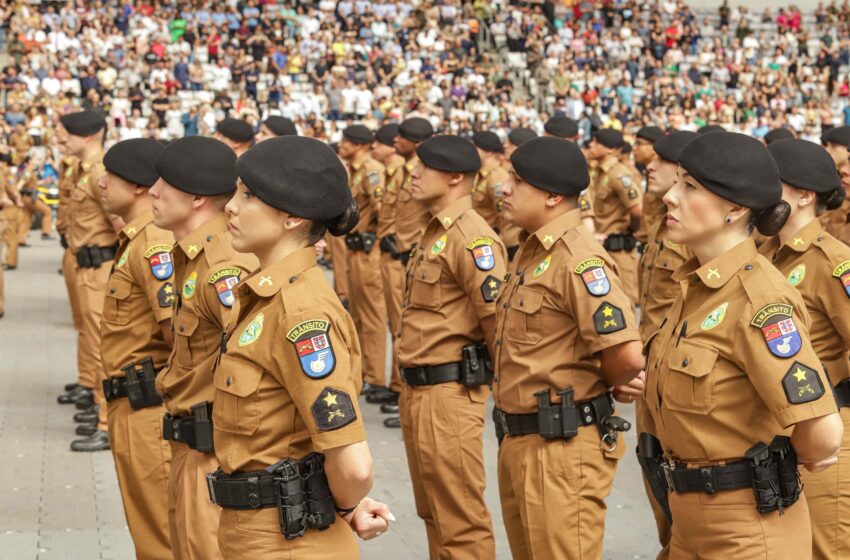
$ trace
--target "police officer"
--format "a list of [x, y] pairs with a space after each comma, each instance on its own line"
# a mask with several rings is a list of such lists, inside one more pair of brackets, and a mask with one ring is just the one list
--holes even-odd
[[839, 466], [820, 473], [802, 472], [801, 476], [811, 516], [814, 559], [833, 560], [850, 557], [850, 497], [841, 494], [850, 484], [850, 475], [844, 467], [850, 459], [850, 367], [848, 360], [850, 342], [850, 248], [827, 233], [817, 218], [818, 213], [839, 207], [846, 196], [829, 154], [815, 143], [793, 139], [771, 143], [768, 148], [778, 167], [783, 185], [783, 199], [792, 207], [789, 219], [778, 235], [760, 247], [759, 252], [772, 262], [801, 294], [812, 320], [810, 335], [812, 345], [828, 377], [844, 424], [844, 437], [838, 459]]
[[260, 142], [267, 139], [275, 137], [292, 135], [297, 137], [298, 133], [294, 124], [290, 119], [280, 116], [274, 115], [268, 117], [261, 125], [256, 136], [256, 142]]
[[[4, 237], [9, 224], [4, 211], [7, 207], [11, 207], [15, 204], [6, 192], [5, 185], [4, 188], [0, 190], [0, 239], [1, 241]], [[2, 268], [0, 268], [0, 319], [4, 316], [5, 311], [4, 288], [4, 276]], [[0, 243], [0, 261], [2, 261], [3, 251], [2, 243]], [[0, 181], [6, 178], [0, 175]]]
[[0, 154], [0, 181], [2, 181], [2, 190], [12, 203], [7, 205], [0, 211], [6, 219], [7, 225], [5, 233], [0, 239], [0, 247], [4, 247], [2, 262], [2, 269], [7, 270], [13, 270], [17, 268], [18, 254], [18, 229], [23, 201], [15, 186], [14, 170], [11, 166], [11, 154], [8, 150]]
[[500, 442], [498, 465], [502, 511], [513, 559], [601, 557], [605, 517], [604, 499], [612, 488], [617, 462], [626, 452], [620, 431], [627, 429], [627, 422], [614, 416], [614, 406], [607, 387], [630, 382], [644, 368], [640, 342], [632, 306], [616, 274], [616, 265], [582, 223], [577, 198], [590, 182], [585, 158], [576, 143], [546, 136], [528, 141], [511, 155], [512, 174], [504, 189], [505, 216], [523, 229], [521, 249], [515, 259], [516, 271], [502, 288], [497, 307], [494, 398], [496, 406], [494, 417]]
[[[508, 260], [512, 261], [519, 247], [519, 236], [522, 230], [505, 218], [503, 209], [501, 203], [497, 203], [497, 208], [499, 212], [498, 229], [502, 241], [506, 248]], [[510, 168], [510, 156], [518, 147], [527, 141], [537, 137], [537, 135], [533, 130], [526, 128], [520, 127], [511, 130], [504, 144], [504, 156], [502, 159], [503, 167], [507, 173]], [[590, 221], [592, 225], [592, 217]]]
[[348, 164], [350, 171], [350, 188], [360, 211], [360, 220], [346, 236], [350, 304], [351, 312], [363, 351], [363, 365], [364, 384], [368, 384], [368, 392], [381, 402], [391, 397], [386, 378], [387, 326], [388, 322], [380, 268], [380, 254], [377, 232], [377, 222], [379, 203], [384, 191], [385, 167], [370, 156], [370, 148], [375, 135], [364, 125], [352, 125], [345, 129], [339, 147], [339, 154]]
[[161, 438], [161, 420], [165, 410], [155, 387], [155, 377], [165, 364], [172, 348], [171, 311], [174, 302], [173, 265], [170, 259], [174, 236], [154, 225], [148, 188], [157, 181], [155, 161], [163, 146], [153, 139], [131, 139], [116, 144], [105, 153], [103, 161], [106, 171], [99, 183], [107, 211], [119, 216], [126, 224], [119, 234], [118, 260], [108, 279], [101, 334], [103, 364], [107, 379], [103, 384], [108, 407], [109, 434], [126, 518], [138, 559], [172, 559], [168, 520], [168, 477], [171, 460], [170, 444]]
[[[638, 184], [642, 185], [644, 177], [647, 171], [647, 167], [655, 155], [653, 144], [666, 135], [664, 130], [656, 126], [644, 126], [637, 131], [632, 152], [637, 173]], [[661, 197], [655, 195], [650, 192], [647, 184], [643, 194], [641, 223], [635, 235], [642, 244], [646, 244], [649, 232], [653, 230], [663, 215], [659, 210], [662, 205]]]
[[235, 300], [235, 287], [244, 276], [256, 269], [256, 258], [233, 251], [224, 208], [236, 188], [235, 153], [227, 145], [211, 138], [194, 136], [170, 142], [156, 158], [157, 182], [151, 187], [153, 222], [157, 227], [172, 232], [176, 242], [172, 250], [174, 297], [173, 325], [174, 347], [166, 368], [156, 378], [156, 389], [163, 398], [167, 412], [163, 420], [163, 437], [170, 443], [172, 462], [169, 478], [169, 527], [172, 550], [176, 557], [184, 559], [210, 559], [221, 558], [216, 535], [220, 509], [209, 501], [205, 477], [218, 466], [214, 452], [210, 410], [214, 393], [213, 366], [221, 344], [222, 332], [231, 321], [230, 312]]
[[619, 163], [617, 155], [624, 142], [622, 134], [618, 131], [611, 129], [602, 129], [595, 134], [589, 145], [588, 157], [596, 161], [598, 167], [595, 181], [591, 188], [592, 193], [591, 200], [596, 236], [617, 264], [624, 289], [635, 304], [638, 299], [636, 244], [634, 233], [639, 228], [642, 211], [642, 194], [640, 185], [636, 183], [631, 170]]
[[66, 285], [75, 330], [80, 331], [81, 322], [78, 293], [76, 286], [76, 268], [74, 255], [67, 242], [67, 234], [71, 219], [69, 214], [72, 193], [75, 186], [80, 168], [80, 161], [73, 156], [67, 155], [62, 158], [59, 182], [59, 199], [57, 211], [56, 229], [60, 236], [60, 243], [64, 250], [62, 262], [62, 272]]
[[561, 114], [556, 114], [544, 123], [544, 136], [548, 136], [560, 138], [577, 142], [579, 135], [578, 123], [573, 119]]
[[472, 208], [471, 188], [474, 177], [481, 164], [474, 144], [458, 136], [437, 135], [419, 145], [416, 152], [420, 162], [412, 171], [411, 194], [432, 216], [406, 270], [404, 302], [397, 348], [404, 385], [400, 402], [401, 422], [418, 516], [425, 522], [431, 558], [493, 558], [495, 554], [491, 518], [483, 499], [485, 483], [482, 434], [490, 381], [488, 348], [493, 349], [495, 302], [505, 270], [505, 250], [495, 233]]
[[226, 144], [239, 156], [251, 147], [254, 137], [254, 133], [250, 124], [243, 120], [228, 117], [219, 122], [216, 127], [214, 138]]
[[755, 138], [735, 133], [711, 133], [692, 139], [678, 154], [680, 180], [664, 196], [669, 241], [687, 244], [695, 256], [677, 270], [674, 276], [682, 291], [666, 314], [658, 331], [647, 344], [647, 376], [644, 397], [652, 425], [643, 427], [659, 438], [654, 441], [641, 436], [639, 455], [660, 500], [668, 500], [673, 522], [669, 558], [747, 557], [793, 559], [810, 557], [811, 539], [806, 501], [797, 481], [797, 462], [814, 472], [835, 463], [843, 429], [823, 371], [809, 341], [810, 318], [801, 296], [769, 262], [757, 253], [749, 231], [755, 226], [767, 237], [780, 231], [790, 211], [783, 200], [779, 173], [765, 146]]
[[473, 208], [495, 231], [499, 232], [498, 215], [498, 207], [502, 186], [507, 179], [507, 172], [503, 167], [504, 147], [497, 134], [490, 131], [477, 131], [472, 138], [482, 163], [481, 168], [475, 178], [472, 194], [473, 202]]
[[[215, 445], [221, 468], [211, 476], [211, 497], [223, 508], [218, 533], [220, 547], [226, 558], [264, 559], [291, 558], [339, 559], [359, 557], [352, 527], [364, 538], [372, 538], [386, 531], [392, 516], [388, 507], [365, 497], [372, 484], [372, 462], [357, 400], [361, 379], [361, 353], [354, 325], [317, 266], [313, 244], [325, 234], [344, 235], [358, 223], [358, 210], [347, 184], [346, 171], [332, 150], [319, 140], [290, 136], [266, 140], [242, 155], [237, 164], [239, 181], [236, 193], [227, 205], [233, 249], [256, 254], [261, 267], [239, 286], [226, 346], [216, 362], [214, 407]], [[272, 481], [288, 476], [286, 485]]]
[[[850, 162], [848, 158], [848, 150], [850, 150], [850, 126], [841, 126], [829, 130], [822, 136], [822, 144], [833, 159], [835, 166], [840, 174], [846, 175]], [[847, 197], [839, 208], [828, 211], [820, 216], [821, 222], [829, 233], [846, 244], [850, 244], [850, 197]]]
[[794, 132], [783, 126], [771, 130], [764, 136], [764, 140], [765, 144], [769, 146], [774, 142], [781, 140], [790, 139], [795, 139]]

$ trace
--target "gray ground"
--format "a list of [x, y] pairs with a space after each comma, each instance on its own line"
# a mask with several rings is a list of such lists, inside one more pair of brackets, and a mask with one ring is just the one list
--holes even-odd
[[[125, 521], [110, 453], [83, 454], [71, 453], [67, 445], [74, 438], [71, 406], [56, 405], [55, 398], [64, 383], [74, 379], [76, 359], [75, 341], [63, 280], [57, 272], [61, 252], [57, 242], [34, 241], [32, 248], [22, 249], [19, 270], [6, 273], [6, 317], [0, 321], [0, 507], [0, 559], [131, 559], [134, 550]], [[364, 413], [375, 463], [375, 486], [371, 496], [390, 504], [398, 520], [389, 533], [362, 546], [364, 559], [427, 559], [424, 528], [416, 516], [400, 432], [387, 430], [381, 424], [382, 416], [373, 405], [364, 404]], [[628, 433], [629, 451], [621, 465], [612, 495], [608, 499], [609, 511], [605, 544], [605, 559], [652, 558], [656, 549], [654, 523], [645, 501], [634, 454], [634, 433]], [[500, 517], [495, 468], [496, 444], [490, 420], [484, 441], [489, 486], [485, 495], [495, 520], [498, 558], [508, 559], [510, 555]], [[633, 420], [631, 406], [624, 414]]]

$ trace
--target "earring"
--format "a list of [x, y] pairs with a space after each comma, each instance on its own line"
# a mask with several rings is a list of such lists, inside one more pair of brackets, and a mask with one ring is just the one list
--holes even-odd
[[286, 228], [290, 228], [291, 226], [291, 221], [289, 220], [285, 220], [284, 225]]
[[728, 216], [727, 216], [725, 220], [727, 224], [731, 224], [732, 222], [732, 218]]

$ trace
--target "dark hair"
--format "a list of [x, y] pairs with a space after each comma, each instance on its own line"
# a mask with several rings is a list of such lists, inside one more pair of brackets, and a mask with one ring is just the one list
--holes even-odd
[[750, 231], [754, 226], [764, 236], [771, 237], [779, 233], [784, 226], [791, 213], [791, 206], [786, 202], [782, 200], [775, 205], [759, 210], [751, 210], [750, 225]]
[[845, 200], [845, 192], [843, 188], [837, 188], [835, 190], [816, 194], [816, 213], [819, 215], [828, 210], [833, 210], [839, 208]]
[[308, 244], [312, 245], [319, 241], [327, 232], [334, 236], [338, 237], [349, 233], [356, 225], [359, 220], [360, 214], [356, 201], [352, 199], [350, 204], [343, 213], [336, 217], [325, 221], [314, 220], [308, 232]]

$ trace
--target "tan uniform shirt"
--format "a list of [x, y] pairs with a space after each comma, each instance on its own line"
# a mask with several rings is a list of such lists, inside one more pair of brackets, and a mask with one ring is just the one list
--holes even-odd
[[317, 452], [366, 440], [366, 436], [357, 399], [361, 386], [361, 352], [352, 319], [342, 306], [316, 263], [313, 247], [299, 250], [243, 281], [238, 290], [238, 302], [234, 309], [226, 350], [215, 371], [214, 427], [217, 458], [225, 472], [261, 470], [284, 458], [299, 459], [313, 451]]
[[73, 189], [69, 209], [70, 222], [67, 231], [66, 236], [69, 246], [75, 254], [84, 246], [110, 247], [117, 243], [117, 235], [109, 216], [102, 204], [100, 190], [97, 185], [100, 178], [106, 171], [100, 161], [93, 163], [81, 163], [77, 184]]
[[630, 224], [629, 209], [641, 204], [642, 196], [640, 185], [636, 184], [630, 170], [619, 162], [614, 156], [610, 156], [600, 164], [592, 192], [592, 207], [597, 232], [605, 234], [625, 234], [629, 232]]
[[820, 359], [833, 386], [850, 378], [850, 352], [850, 267], [850, 248], [825, 232], [819, 220], [815, 219], [795, 234], [790, 243], [781, 245], [778, 236], [771, 239], [759, 248], [759, 252], [772, 262], [787, 278], [789, 283], [800, 291], [812, 320], [810, 332], [811, 344]]
[[482, 169], [476, 175], [472, 193], [473, 205], [474, 210], [494, 229], [499, 228], [498, 217], [498, 202], [502, 196], [502, 184], [507, 180], [508, 176], [507, 172], [498, 165], [490, 169]]
[[168, 359], [170, 350], [163, 338], [159, 322], [170, 319], [174, 300], [173, 271], [171, 252], [174, 241], [171, 233], [157, 228], [153, 223], [152, 213], [148, 211], [134, 219], [119, 232], [119, 250], [107, 284], [101, 331], [101, 356], [107, 377], [121, 377], [125, 375], [120, 368], [148, 357], [152, 358], [155, 367], [162, 367]]
[[552, 397], [558, 389], [574, 387], [576, 402], [592, 399], [606, 392], [607, 387], [601, 376], [599, 351], [628, 341], [639, 340], [634, 312], [616, 274], [616, 266], [601, 246], [582, 224], [579, 209], [562, 215], [525, 239], [515, 260], [516, 274], [510, 273], [498, 299], [497, 314], [494, 398], [497, 407], [509, 413], [531, 413], [537, 410], [536, 393], [550, 388]]
[[385, 172], [385, 188], [382, 196], [378, 213], [378, 227], [377, 232], [379, 238], [396, 234], [396, 205], [398, 201], [399, 190], [404, 179], [404, 171], [403, 166], [405, 162], [404, 158], [395, 153], [387, 162]]
[[408, 251], [418, 244], [431, 217], [427, 209], [420, 203], [413, 199], [410, 190], [412, 170], [419, 164], [418, 157], [414, 156], [404, 164], [404, 179], [399, 190], [396, 205], [396, 228], [398, 249], [402, 252]]
[[58, 185], [59, 189], [59, 201], [57, 211], [56, 229], [61, 234], [66, 234], [70, 220], [69, 211], [70, 213], [71, 196], [77, 182], [80, 165], [79, 159], [69, 156], [62, 159], [62, 168]]
[[660, 221], [664, 221], [666, 213], [666, 208], [663, 201], [663, 197], [649, 192], [644, 192], [642, 202], [642, 217], [640, 226], [638, 230], [635, 234], [636, 238], [645, 243], [651, 234], [657, 227]]
[[399, 364], [403, 367], [438, 365], [461, 361], [463, 346], [485, 341], [479, 320], [495, 315], [495, 301], [505, 273], [505, 249], [495, 233], [473, 209], [471, 196], [465, 196], [450, 205], [430, 220], [419, 247], [409, 261], [406, 273], [398, 352]]
[[647, 375], [644, 402], [662, 446], [673, 459], [695, 464], [710, 464], [741, 459], [755, 442], [771, 442], [776, 434], [789, 435], [788, 428], [798, 422], [836, 412], [836, 406], [818, 359], [809, 341], [810, 318], [801, 296], [763, 256], [757, 254], [754, 242], [749, 239], [701, 267], [695, 257], [690, 259], [674, 275], [683, 290], [666, 315], [661, 327], [648, 343]]
[[176, 416], [187, 415], [193, 405], [213, 399], [213, 364], [220, 349], [225, 327], [229, 324], [231, 307], [235, 301], [234, 288], [242, 277], [256, 269], [258, 260], [252, 255], [239, 253], [231, 248], [232, 235], [227, 231], [227, 215], [221, 214], [211, 219], [176, 244], [172, 251], [174, 271], [175, 303], [172, 320], [174, 347], [167, 368], [157, 378], [157, 390], [163, 396], [168, 412]]
[[821, 215], [821, 221], [826, 228], [829, 234], [844, 243], [850, 245], [850, 198], [847, 198], [838, 209], [832, 210]]
[[359, 221], [353, 231], [354, 233], [375, 232], [377, 228], [379, 202], [384, 193], [385, 177], [385, 167], [375, 160], [368, 157], [356, 164], [351, 163], [350, 184], [352, 195], [357, 203], [360, 211]]

